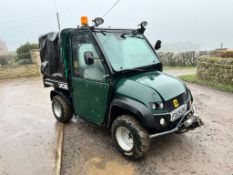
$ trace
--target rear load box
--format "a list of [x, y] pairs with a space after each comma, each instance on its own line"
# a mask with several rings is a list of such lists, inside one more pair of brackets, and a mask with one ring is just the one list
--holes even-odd
[[52, 32], [42, 36], [39, 39], [40, 54], [41, 62], [41, 73], [43, 74], [43, 78], [48, 78], [58, 80], [65, 81], [64, 65], [63, 60], [61, 54], [60, 48], [60, 44], [59, 33]]
[[40, 54], [41, 62], [41, 72], [43, 76], [43, 80], [45, 88], [46, 87], [52, 87], [66, 90], [70, 89], [68, 87], [67, 78], [66, 80], [64, 65], [68, 65], [63, 61], [62, 55], [61, 57], [60, 42], [59, 33], [52, 32], [42, 36], [39, 39]]

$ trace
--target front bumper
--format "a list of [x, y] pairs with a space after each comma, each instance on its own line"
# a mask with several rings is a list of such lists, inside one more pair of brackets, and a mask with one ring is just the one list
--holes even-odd
[[151, 133], [150, 138], [153, 138], [169, 134], [174, 133], [183, 133], [191, 129], [196, 129], [194, 128], [199, 127], [203, 125], [204, 124], [197, 114], [194, 106], [192, 106], [191, 109], [190, 109], [183, 114], [180, 119], [178, 123], [173, 129], [166, 131], [158, 133], [152, 134]]

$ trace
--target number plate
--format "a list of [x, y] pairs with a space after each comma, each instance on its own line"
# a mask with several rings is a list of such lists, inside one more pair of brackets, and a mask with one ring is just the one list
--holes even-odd
[[187, 108], [187, 104], [185, 104], [183, 105], [178, 108], [174, 110], [170, 113], [171, 117], [171, 120], [172, 122], [178, 119], [179, 118], [186, 112]]

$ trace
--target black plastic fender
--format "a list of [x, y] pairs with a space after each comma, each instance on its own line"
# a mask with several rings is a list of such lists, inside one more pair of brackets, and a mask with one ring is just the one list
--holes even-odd
[[55, 95], [59, 95], [63, 96], [66, 100], [71, 106], [73, 109], [72, 102], [72, 101], [69, 97], [69, 92], [62, 89], [53, 89], [55, 90], [51, 90], [50, 93], [50, 97], [51, 101], [52, 99]]
[[156, 124], [154, 123], [156, 122], [153, 115], [148, 107], [141, 103], [132, 99], [125, 97], [118, 97], [114, 99], [113, 99], [110, 105], [110, 108], [107, 123], [107, 127], [109, 128], [111, 124], [112, 118], [111, 120], [112, 115], [111, 115], [113, 107], [118, 107], [125, 110], [130, 112], [130, 113], [134, 114], [137, 119], [142, 123], [143, 127], [148, 128], [155, 128]]

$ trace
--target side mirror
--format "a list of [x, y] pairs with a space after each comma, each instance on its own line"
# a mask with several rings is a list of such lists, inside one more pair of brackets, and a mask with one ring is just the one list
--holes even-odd
[[159, 50], [161, 47], [161, 42], [162, 44], [161, 40], [157, 40], [157, 41], [154, 48], [156, 49], [154, 50]]
[[89, 51], [86, 51], [84, 54], [84, 58], [86, 65], [91, 65], [95, 62], [94, 61], [93, 53]]

